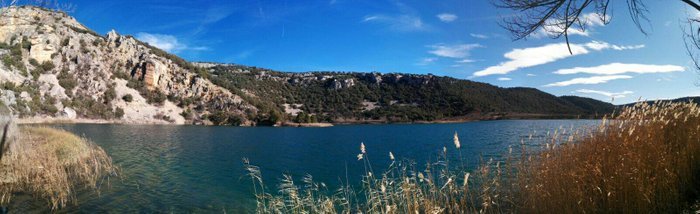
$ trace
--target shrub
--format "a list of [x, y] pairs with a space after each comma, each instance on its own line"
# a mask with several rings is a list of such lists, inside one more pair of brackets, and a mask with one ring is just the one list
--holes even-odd
[[150, 103], [158, 105], [162, 105], [167, 98], [167, 96], [159, 90], [151, 91], [147, 90], [141, 91], [142, 95], [146, 94], [146, 97], [145, 97], [148, 103]]
[[20, 70], [21, 74], [26, 76], [27, 74], [27, 70], [22, 60], [22, 50], [20, 44], [11, 47], [10, 50], [10, 54], [8, 55], [3, 55], [2, 57], [2, 61], [4, 66], [9, 68], [13, 67], [19, 70]]
[[122, 99], [123, 100], [126, 102], [132, 102], [133, 100], [133, 96], [131, 94], [127, 94], [123, 96]]
[[205, 116], [204, 119], [208, 119], [209, 120], [215, 125], [230, 125], [237, 126], [241, 124], [242, 120], [242, 118], [238, 115], [231, 113], [230, 113], [223, 111], [214, 111], [214, 112], [210, 114]]
[[72, 91], [77, 85], [78, 83], [74, 76], [71, 74], [66, 70], [64, 70], [58, 75], [59, 85], [68, 91]]
[[21, 43], [21, 48], [28, 50], [32, 49], [31, 48], [31, 43], [29, 42], [29, 38], [26, 36], [24, 36]]
[[39, 67], [39, 64], [37, 60], [32, 58], [28, 60], [30, 64], [31, 65], [37, 67]]
[[123, 114], [125, 114], [123, 109], [119, 107], [116, 107], [115, 112], [114, 110], [114, 114], [115, 118], [120, 119], [125, 115]]
[[8, 90], [15, 91], [17, 87], [15, 83], [7, 81], [3, 83], [2, 86], [3, 89]]
[[112, 86], [110, 85], [104, 93], [103, 96], [103, 101], [105, 104], [109, 104], [110, 102], [116, 98], [116, 92], [114, 86]]
[[193, 119], [193, 114], [191, 110], [189, 109], [185, 109], [180, 115], [187, 120], [189, 120]]
[[61, 45], [63, 47], [65, 47], [69, 45], [70, 41], [70, 39], [68, 38], [66, 38], [62, 40]]
[[127, 72], [114, 72], [112, 76], [113, 80], [114, 78], [118, 78], [126, 80], [130, 80], [131, 78]]
[[43, 62], [40, 66], [41, 68], [44, 72], [45, 73], [50, 71], [54, 69], [55, 67], [55, 66], [52, 61], [47, 61]]

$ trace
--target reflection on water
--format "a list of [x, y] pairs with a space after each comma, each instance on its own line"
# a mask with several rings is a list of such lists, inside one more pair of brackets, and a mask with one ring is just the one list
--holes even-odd
[[[536, 137], [560, 127], [592, 125], [597, 121], [585, 120], [520, 120], [516, 121], [492, 121], [452, 124], [380, 125], [352, 125], [327, 128], [219, 127], [187, 126], [121, 125], [63, 125], [59, 127], [88, 138], [105, 149], [121, 169], [122, 178], [112, 178], [99, 195], [84, 191], [78, 197], [79, 204], [69, 207], [61, 212], [118, 212], [174, 212], [178, 213], [207, 212], [247, 213], [254, 205], [249, 180], [243, 178], [242, 158], [247, 157], [252, 163], [261, 167], [265, 181], [271, 187], [284, 172], [299, 179], [308, 173], [314, 176], [315, 180], [334, 186], [348, 174], [352, 182], [356, 182], [363, 169], [356, 159], [360, 142], [364, 142], [367, 147], [367, 154], [376, 169], [381, 169], [389, 163], [388, 154], [390, 150], [398, 158], [414, 159], [420, 164], [435, 157], [444, 146], [452, 149], [452, 136], [455, 131], [459, 132], [465, 163], [472, 167], [478, 164], [479, 157], [489, 158], [504, 153], [507, 147], [537, 131]], [[46, 212], [43, 202], [32, 202], [31, 198], [23, 197], [11, 209], [16, 212]]]

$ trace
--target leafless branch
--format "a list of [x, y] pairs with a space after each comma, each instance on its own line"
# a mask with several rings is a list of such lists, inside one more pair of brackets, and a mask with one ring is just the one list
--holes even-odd
[[[589, 20], [596, 17], [604, 24], [608, 24], [610, 20], [609, 10], [610, 0], [499, 0], [495, 5], [501, 8], [510, 9], [519, 13], [515, 16], [510, 18], [504, 19], [501, 25], [513, 35], [514, 40], [524, 39], [537, 33], [540, 31], [553, 38], [559, 38], [563, 36], [569, 45], [569, 36], [573, 30], [584, 32], [593, 20]], [[648, 22], [646, 15], [648, 11], [641, 0], [627, 0], [628, 8], [633, 21], [642, 33], [646, 34], [646, 30], [642, 27], [642, 21]], [[597, 17], [585, 16], [589, 12], [597, 15]], [[570, 46], [568, 51], [572, 52]]]

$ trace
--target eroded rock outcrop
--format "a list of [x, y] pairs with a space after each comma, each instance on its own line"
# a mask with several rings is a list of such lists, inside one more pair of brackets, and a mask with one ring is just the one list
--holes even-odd
[[253, 113], [258, 110], [238, 96], [212, 83], [198, 74], [195, 66], [175, 56], [153, 47], [130, 36], [123, 36], [112, 30], [105, 37], [90, 30], [66, 14], [35, 7], [12, 7], [6, 8], [0, 20], [0, 55], [8, 56], [11, 60], [0, 65], [0, 85], [12, 84], [10, 90], [14, 93], [2, 93], [3, 100], [7, 100], [14, 113], [22, 117], [57, 117], [63, 114], [69, 117], [95, 119], [102, 119], [140, 123], [162, 122], [173, 123], [188, 123], [206, 120], [206, 115], [221, 111], [241, 115], [243, 124], [250, 124], [243, 115]]

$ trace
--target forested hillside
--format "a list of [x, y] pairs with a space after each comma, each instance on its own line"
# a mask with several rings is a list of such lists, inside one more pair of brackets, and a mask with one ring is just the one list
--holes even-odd
[[491, 119], [515, 117], [596, 117], [614, 110], [614, 105], [592, 99], [572, 96], [557, 97], [533, 88], [501, 88], [489, 84], [432, 75], [328, 72], [288, 73], [248, 66], [201, 63], [209, 72], [208, 78], [214, 83], [230, 90], [261, 110], [277, 117], [299, 122], [401, 122], [464, 119]]

